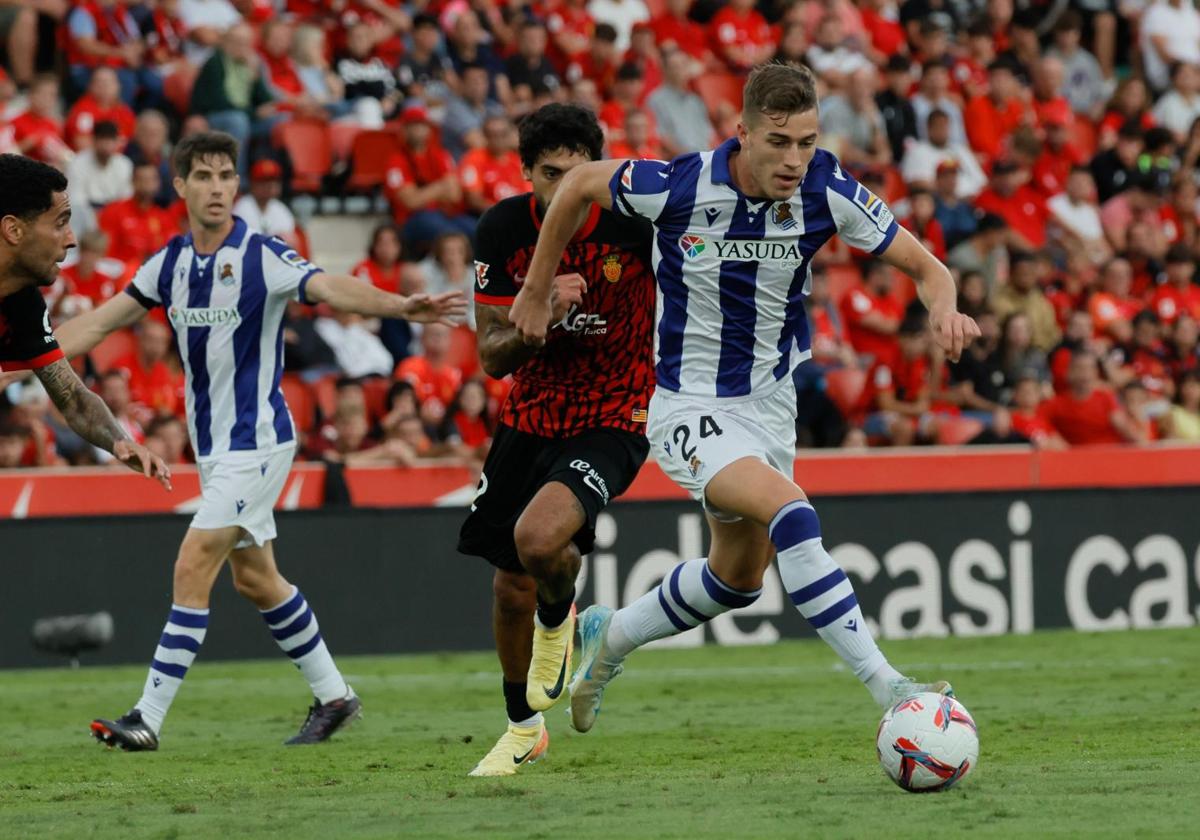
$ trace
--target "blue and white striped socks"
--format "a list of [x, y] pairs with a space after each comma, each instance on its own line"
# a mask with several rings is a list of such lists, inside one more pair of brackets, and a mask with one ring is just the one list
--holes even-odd
[[293, 586], [293, 595], [276, 607], [260, 612], [263, 618], [280, 647], [302, 672], [309, 683], [315, 697], [322, 704], [349, 696], [349, 688], [337, 668], [321, 636], [315, 615], [298, 589]]
[[632, 603], [616, 612], [610, 625], [606, 641], [608, 649], [615, 656], [623, 658], [636, 648], [649, 642], [689, 630], [729, 610], [750, 605], [760, 596], [761, 589], [750, 592], [733, 589], [720, 580], [708, 567], [706, 557], [680, 563], [659, 584]]
[[889, 665], [868, 630], [849, 579], [823, 547], [818, 517], [812, 506], [804, 501], [796, 501], [782, 507], [770, 524], [769, 535], [777, 550], [777, 562], [782, 581], [794, 605], [819, 634], [874, 693], [873, 678], [899, 676]]
[[158, 734], [169, 708], [182, 681], [195, 658], [205, 637], [210, 611], [173, 605], [154, 655], [141, 698], [135, 706], [142, 714], [142, 719]]

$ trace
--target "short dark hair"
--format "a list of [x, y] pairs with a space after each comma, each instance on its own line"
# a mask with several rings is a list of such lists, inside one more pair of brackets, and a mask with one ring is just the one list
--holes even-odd
[[440, 30], [437, 18], [427, 13], [419, 13], [413, 17], [411, 26], [413, 30], [420, 28], [428, 27]]
[[238, 157], [238, 146], [234, 137], [224, 132], [216, 131], [204, 131], [190, 135], [179, 142], [175, 151], [173, 161], [176, 173], [184, 180], [188, 177], [196, 160], [211, 156], [227, 156], [236, 168]]
[[604, 137], [595, 114], [579, 106], [553, 103], [544, 106], [522, 119], [519, 125], [519, 153], [524, 166], [532, 169], [543, 154], [559, 149], [582, 152], [594, 161], [602, 158]]
[[120, 138], [120, 132], [116, 123], [110, 120], [101, 120], [94, 125], [93, 134], [94, 139], [101, 139], [114, 140]]
[[768, 114], [795, 114], [817, 109], [817, 99], [815, 78], [809, 68], [801, 64], [770, 63], [755, 68], [749, 75], [743, 91], [743, 114], [752, 119]]
[[12, 215], [24, 221], [29, 221], [51, 209], [53, 205], [53, 193], [66, 191], [68, 184], [66, 177], [58, 170], [48, 165], [20, 155], [4, 154], [0, 156], [0, 217]]
[[613, 25], [606, 22], [598, 22], [593, 31], [593, 40], [605, 41], [611, 43], [616, 43], [618, 36], [617, 30]]

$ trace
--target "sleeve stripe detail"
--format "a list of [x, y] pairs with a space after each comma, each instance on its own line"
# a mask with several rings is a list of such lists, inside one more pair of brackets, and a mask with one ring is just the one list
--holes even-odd
[[142, 306], [148, 310], [154, 309], [159, 303], [153, 300], [136, 288], [137, 287], [131, 283], [125, 287], [124, 291], [138, 302]]
[[58, 347], [32, 359], [22, 360], [6, 360], [0, 363], [5, 371], [18, 370], [33, 370], [47, 366], [66, 357]]
[[314, 267], [300, 280], [297, 291], [298, 295], [297, 300], [304, 305], [312, 306], [316, 304], [307, 297], [307, 285], [309, 280], [315, 275], [322, 272], [320, 268]]
[[511, 296], [502, 296], [490, 295], [476, 292], [474, 298], [475, 302], [487, 305], [491, 305], [510, 306], [515, 300], [515, 295]]
[[899, 224], [893, 224], [890, 230], [885, 234], [883, 239], [877, 247], [871, 252], [874, 256], [878, 256], [888, 249], [898, 232], [899, 228]]

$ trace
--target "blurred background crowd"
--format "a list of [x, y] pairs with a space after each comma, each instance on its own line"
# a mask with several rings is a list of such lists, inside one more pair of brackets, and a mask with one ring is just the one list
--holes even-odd
[[[802, 62], [814, 69], [820, 85], [822, 140], [955, 273], [962, 310], [978, 319], [984, 337], [955, 365], [938, 356], [910, 280], [834, 240], [814, 266], [809, 310], [815, 359], [797, 372], [802, 447], [986, 443], [1051, 447], [1200, 439], [1200, 292], [1193, 281], [1200, 250], [1197, 160], [1200, 156], [1200, 17], [1192, 0], [515, 0], [0, 0], [0, 151], [26, 153], [68, 173], [79, 245], [47, 299], [56, 322], [104, 302], [186, 221], [171, 185], [170, 150], [178, 138], [206, 127], [228, 131], [241, 141], [244, 193], [235, 210], [254, 228], [284, 238], [309, 257], [308, 231], [328, 217], [296, 217], [296, 197], [363, 197], [391, 218], [361, 217], [367, 244], [354, 274], [392, 292], [471, 290], [474, 222], [491, 203], [527, 190], [516, 151], [516, 123], [545, 102], [570, 101], [595, 111], [605, 130], [609, 156], [665, 158], [710, 147], [735, 131], [744, 73], [763, 60]], [[478, 370], [472, 322], [455, 329], [373, 321], [295, 305], [289, 313], [285, 389], [308, 457], [346, 464], [481, 463], [506, 386]], [[165, 320], [150, 318], [131, 333], [114, 335], [78, 365], [129, 431], [175, 463], [188, 461], [182, 380]], [[94, 463], [103, 457], [59, 423], [39, 385], [12, 385], [0, 399], [0, 467]]]

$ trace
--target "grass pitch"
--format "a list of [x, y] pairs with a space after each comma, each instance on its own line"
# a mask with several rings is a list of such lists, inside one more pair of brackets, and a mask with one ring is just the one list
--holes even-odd
[[504, 717], [495, 662], [489, 654], [341, 659], [341, 665], [364, 700], [366, 718], [329, 744], [301, 749], [280, 746], [302, 720], [307, 697], [301, 677], [283, 659], [234, 665], [197, 661], [171, 713], [158, 754], [107, 752], [86, 734], [92, 716], [118, 716], [135, 700], [146, 672], [140, 667], [0, 673], [5, 713], [0, 751], [0, 837], [7, 838], [474, 838], [707, 838], [941, 836], [1195, 836], [1200, 811], [1200, 630], [1091, 635], [1044, 633], [1023, 637], [896, 642], [885, 645], [894, 663], [918, 676], [949, 678], [980, 726], [981, 765], [959, 788], [925, 797], [903, 793], [882, 775], [874, 757], [873, 735], [879, 715], [866, 693], [819, 642], [783, 643], [770, 648], [638, 651], [611, 690], [595, 730], [584, 737], [569, 731], [561, 704], [549, 713], [552, 740], [548, 758], [508, 779], [469, 779], [465, 775], [502, 732]]

